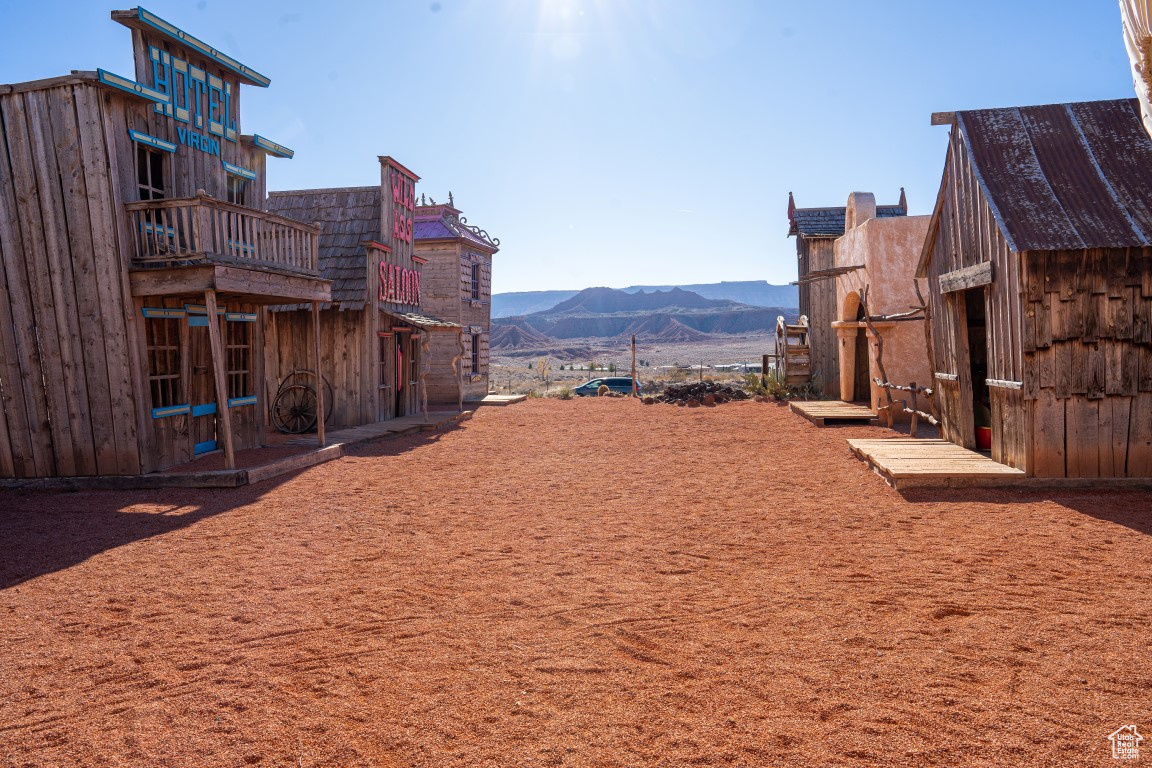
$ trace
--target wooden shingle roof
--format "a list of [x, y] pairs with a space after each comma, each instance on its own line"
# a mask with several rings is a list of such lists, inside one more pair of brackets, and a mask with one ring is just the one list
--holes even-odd
[[318, 238], [319, 268], [322, 276], [332, 283], [332, 303], [343, 309], [360, 310], [368, 300], [366, 241], [380, 240], [381, 190], [379, 186], [365, 187], [281, 191], [269, 193], [268, 210], [318, 227], [322, 230]]
[[[802, 237], [835, 238], [844, 235], [847, 207], [823, 207], [821, 208], [794, 208], [789, 212], [789, 236], [796, 235]], [[907, 215], [906, 205], [897, 205], [876, 206], [876, 218], [886, 218]]]

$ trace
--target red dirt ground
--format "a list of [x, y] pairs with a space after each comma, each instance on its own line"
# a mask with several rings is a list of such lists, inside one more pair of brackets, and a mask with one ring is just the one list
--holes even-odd
[[780, 407], [747, 402], [690, 410], [612, 398], [486, 408], [455, 430], [375, 443], [344, 459], [252, 487], [235, 490], [70, 493], [0, 492], [0, 766], [420, 766], [1111, 765], [1108, 734], [1127, 723], [1152, 732], [1152, 495], [1133, 492], [919, 492], [900, 496], [849, 454], [844, 438], [888, 434], [879, 428], [816, 428]]

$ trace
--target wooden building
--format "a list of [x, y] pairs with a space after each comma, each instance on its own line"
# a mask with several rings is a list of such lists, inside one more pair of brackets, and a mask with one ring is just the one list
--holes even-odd
[[917, 272], [929, 280], [937, 398], [944, 438], [966, 447], [975, 447], [974, 426], [980, 419], [992, 428], [992, 459], [1040, 477], [1152, 477], [1152, 140], [1143, 128], [1135, 99], [934, 114], [934, 123], [952, 125], [941, 186]]
[[264, 211], [266, 157], [291, 157], [291, 151], [259, 135], [242, 135], [238, 121], [242, 85], [268, 87], [269, 79], [142, 8], [111, 12], [112, 19], [130, 29], [135, 63], [134, 78], [100, 70], [0, 87], [0, 270], [3, 276], [0, 336], [0, 476], [11, 478], [142, 474], [185, 463], [200, 454], [222, 448], [231, 467], [235, 451], [262, 442], [263, 309], [267, 304], [329, 299], [329, 285], [318, 274], [315, 228]]
[[[427, 409], [427, 377], [437, 350], [458, 357], [460, 326], [428, 315], [421, 309], [427, 297], [426, 259], [415, 253], [415, 185], [419, 178], [391, 157], [380, 157], [381, 185], [366, 187], [271, 192], [268, 207], [286, 217], [313, 222], [319, 229], [319, 265], [321, 274], [332, 282], [331, 301], [320, 305], [319, 368], [332, 390], [333, 407], [329, 420], [332, 425], [356, 426], [419, 413]], [[268, 392], [275, 392], [285, 377], [308, 364], [317, 346], [310, 330], [306, 305], [283, 305], [270, 312], [265, 353]]]
[[461, 334], [455, 339], [445, 333], [432, 336], [431, 366], [427, 379], [429, 401], [436, 403], [452, 403], [460, 407], [464, 400], [482, 399], [489, 393], [489, 342], [491, 323], [491, 295], [492, 257], [499, 249], [499, 241], [480, 228], [469, 224], [456, 207], [450, 193], [448, 205], [423, 202], [415, 208], [415, 253], [427, 260], [424, 269], [423, 309], [434, 316], [461, 325]]
[[[846, 207], [797, 208], [790, 192], [788, 207], [789, 231], [787, 235], [796, 237], [798, 285], [800, 315], [808, 317], [811, 373], [813, 381], [825, 396], [838, 397], [840, 393], [839, 379], [838, 340], [831, 324], [840, 318], [836, 297], [835, 272], [834, 241], [845, 233]], [[907, 206], [902, 189], [900, 202], [893, 206], [877, 206], [876, 217], [881, 218], [907, 215]]]

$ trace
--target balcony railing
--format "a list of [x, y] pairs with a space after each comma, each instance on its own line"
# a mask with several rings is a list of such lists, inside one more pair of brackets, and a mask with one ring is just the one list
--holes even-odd
[[135, 263], [139, 265], [156, 264], [216, 262], [255, 267], [272, 267], [314, 275], [318, 274], [318, 237], [319, 229], [278, 215], [225, 202], [206, 196], [188, 198], [142, 201], [124, 204], [131, 217], [131, 229], [136, 244]]

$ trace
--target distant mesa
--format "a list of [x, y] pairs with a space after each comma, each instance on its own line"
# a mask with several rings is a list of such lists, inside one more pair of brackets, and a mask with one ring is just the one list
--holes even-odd
[[[665, 285], [639, 285], [621, 289], [623, 293], [656, 292], [665, 293], [674, 289], [694, 293], [703, 299], [728, 300], [751, 306], [798, 309], [799, 305], [798, 287], [790, 285], [773, 285], [763, 281], [726, 281], [711, 284]], [[583, 292], [574, 290], [540, 291], [503, 293], [494, 294], [492, 298], [492, 318], [527, 315], [550, 310]]]
[[509, 354], [532, 350], [547, 351], [565, 347], [574, 339], [592, 343], [617, 342], [628, 339], [633, 335], [647, 343], [702, 342], [721, 335], [765, 333], [774, 329], [777, 316], [796, 317], [797, 310], [790, 307], [757, 307], [726, 299], [708, 299], [694, 292], [675, 287], [662, 291], [639, 290], [634, 292], [599, 287], [586, 289], [561, 301], [549, 309], [515, 317], [494, 318], [490, 340], [491, 348]]
[[536, 331], [525, 324], [515, 324], [493, 323], [490, 335], [490, 348], [495, 349], [509, 350], [522, 349], [533, 349], [554, 344], [555, 340]]

